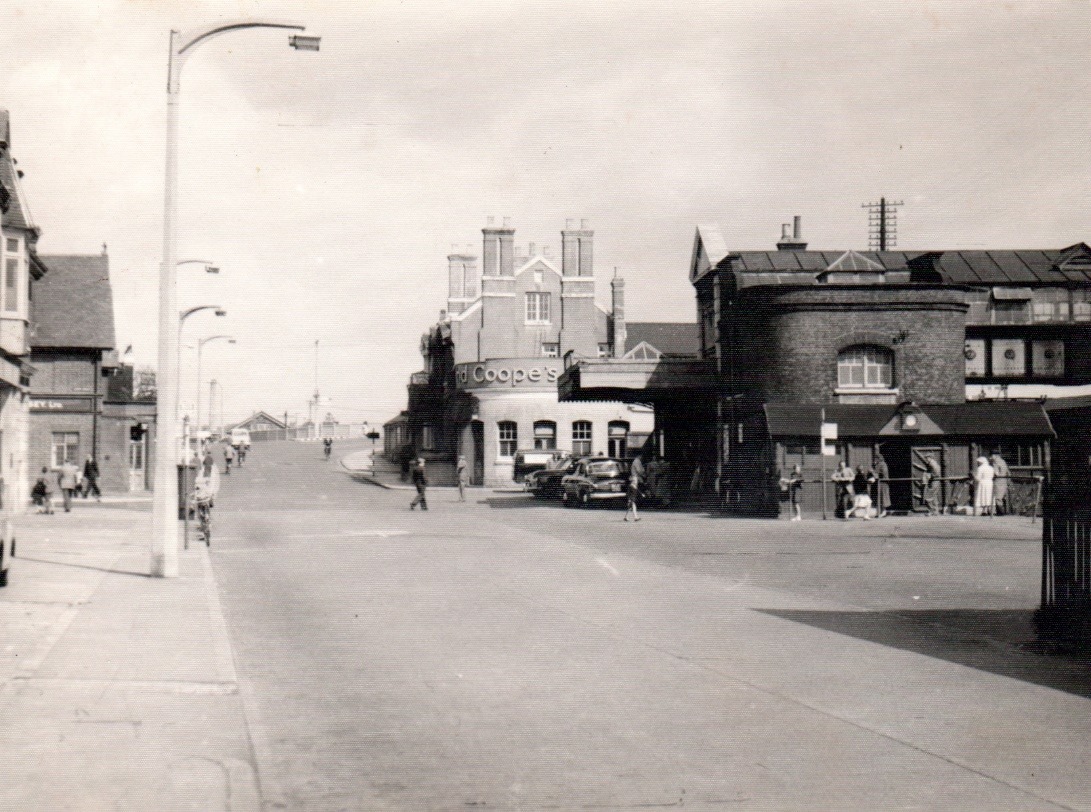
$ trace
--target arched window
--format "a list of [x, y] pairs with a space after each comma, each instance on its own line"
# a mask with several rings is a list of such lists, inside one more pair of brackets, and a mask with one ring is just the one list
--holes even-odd
[[627, 451], [627, 441], [630, 425], [627, 421], [611, 421], [608, 426], [608, 456], [618, 458], [625, 458]]
[[889, 389], [893, 387], [893, 353], [888, 349], [873, 345], [856, 345], [841, 351], [838, 356], [838, 388], [875, 389]]
[[512, 421], [501, 421], [497, 423], [498, 429], [499, 457], [513, 457], [518, 447], [518, 426], [516, 422]]
[[589, 421], [574, 421], [572, 425], [572, 451], [574, 456], [586, 456], [592, 454], [592, 423]]
[[556, 423], [553, 421], [536, 421], [534, 424], [534, 448], [537, 450], [551, 450], [556, 449]]

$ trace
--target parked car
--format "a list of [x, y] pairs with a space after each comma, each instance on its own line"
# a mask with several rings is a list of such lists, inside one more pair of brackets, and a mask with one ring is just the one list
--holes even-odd
[[530, 449], [516, 451], [513, 461], [513, 478], [515, 482], [524, 483], [526, 476], [532, 472], [545, 469], [548, 465], [567, 455], [567, 452], [555, 449]]
[[538, 498], [555, 498], [560, 496], [562, 492], [562, 481], [563, 477], [575, 471], [577, 465], [581, 458], [566, 455], [547, 464], [546, 468], [531, 473], [526, 476], [524, 482], [524, 489]]
[[579, 459], [574, 471], [562, 478], [562, 501], [568, 506], [588, 506], [592, 501], [615, 499], [625, 500], [631, 461], [626, 459], [599, 457]]

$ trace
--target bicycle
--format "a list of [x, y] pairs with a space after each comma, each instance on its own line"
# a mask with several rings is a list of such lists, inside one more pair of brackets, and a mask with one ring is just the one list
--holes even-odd
[[195, 515], [198, 531], [208, 547], [210, 547], [212, 531], [211, 527], [212, 513], [211, 499], [203, 498], [195, 498]]

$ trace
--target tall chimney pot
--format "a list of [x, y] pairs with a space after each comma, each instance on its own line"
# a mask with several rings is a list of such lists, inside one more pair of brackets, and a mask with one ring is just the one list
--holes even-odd
[[797, 242], [801, 241], [801, 216], [797, 215], [794, 216], [793, 239], [796, 243]]

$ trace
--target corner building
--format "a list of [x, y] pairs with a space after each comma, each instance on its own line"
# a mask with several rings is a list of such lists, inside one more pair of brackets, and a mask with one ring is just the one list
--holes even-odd
[[448, 255], [449, 303], [439, 322], [421, 340], [425, 369], [412, 376], [409, 389], [408, 429], [415, 452], [426, 456], [436, 482], [453, 481], [455, 459], [465, 454], [474, 484], [496, 487], [513, 484], [518, 451], [562, 449], [579, 454], [633, 455], [652, 431], [653, 415], [646, 406], [619, 402], [559, 403], [556, 386], [566, 364], [576, 359], [610, 357], [625, 352], [627, 331], [624, 315], [624, 280], [614, 278], [610, 312], [596, 304], [592, 232], [585, 221], [568, 221], [561, 235], [560, 267], [547, 248], [539, 251], [533, 242], [524, 253], [514, 246], [514, 229], [506, 222], [498, 226], [491, 219], [484, 229], [480, 270], [471, 250]]

